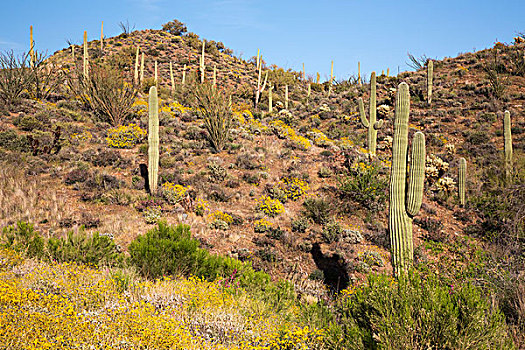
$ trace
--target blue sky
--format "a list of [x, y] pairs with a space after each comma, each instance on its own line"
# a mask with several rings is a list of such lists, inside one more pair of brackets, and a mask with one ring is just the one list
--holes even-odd
[[361, 61], [362, 74], [389, 69], [394, 73], [410, 69], [406, 64], [408, 51], [416, 56], [425, 55], [433, 58], [454, 57], [460, 53], [491, 47], [495, 41], [510, 42], [517, 32], [525, 32], [525, 0], [440, 0], [398, 1], [368, 0], [332, 0], [310, 1], [286, 0], [196, 0], [188, 1], [166, 0], [116, 0], [66, 1], [19, 0], [5, 2], [1, 8], [3, 16], [0, 26], [0, 50], [13, 49], [17, 51], [27, 50], [29, 43], [29, 26], [33, 24], [36, 48], [51, 53], [66, 46], [67, 39], [80, 43], [85, 29], [90, 40], [100, 38], [100, 22], [104, 20], [104, 32], [107, 37], [120, 34], [119, 22], [127, 20], [138, 29], [160, 29], [163, 24], [175, 18], [185, 22], [188, 29], [207, 39], [222, 41], [238, 55], [247, 58], [254, 56], [259, 48], [266, 62], [301, 71], [304, 61], [307, 73], [314, 76], [318, 71], [323, 79], [330, 75], [330, 61], [334, 59], [334, 76], [345, 79], [357, 72], [357, 62]]

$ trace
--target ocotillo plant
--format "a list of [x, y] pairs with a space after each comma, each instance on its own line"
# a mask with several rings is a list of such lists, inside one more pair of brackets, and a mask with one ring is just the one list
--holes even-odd
[[159, 161], [159, 129], [158, 106], [157, 88], [153, 85], [149, 91], [149, 99], [148, 104], [149, 112], [148, 135], [148, 180], [151, 193], [154, 194], [157, 188]]
[[134, 73], [134, 78], [135, 84], [138, 84], [139, 80], [138, 81], [139, 75], [139, 50], [140, 50], [139, 46], [137, 46], [135, 62]]
[[505, 170], [507, 179], [510, 179], [512, 172], [512, 161], [513, 163], [512, 156], [513, 151], [512, 142], [511, 125], [510, 112], [505, 110], [504, 117], [504, 141], [505, 163]]
[[415, 133], [412, 145], [411, 162], [408, 187], [406, 191], [407, 181], [406, 177], [407, 169], [408, 135], [408, 122], [410, 106], [409, 86], [405, 83], [401, 83], [398, 87], [395, 110], [394, 135], [393, 142], [390, 187], [389, 230], [392, 252], [392, 264], [394, 268], [394, 272], [397, 276], [407, 271], [413, 259], [412, 219], [419, 211], [422, 201], [425, 170], [425, 163], [426, 155], [424, 134], [420, 132]]
[[171, 86], [172, 94], [175, 89], [175, 85], [173, 73], [172, 62], [170, 62], [170, 76]]
[[289, 107], [288, 90], [288, 85], [285, 85], [285, 108], [287, 111]]
[[432, 98], [433, 78], [433, 61], [429, 59], [428, 61], [427, 72], [427, 94], [428, 104], [431, 105]]
[[459, 163], [458, 184], [459, 197], [461, 206], [465, 206], [466, 201], [465, 200], [466, 182], [466, 178], [467, 164], [465, 158], [460, 158]]
[[84, 31], [83, 46], [83, 72], [84, 78], [88, 78], [89, 74], [88, 63], [88, 57], [87, 38], [87, 33], [88, 32]]
[[205, 40], [203, 40], [202, 45], [202, 54], [200, 58], [199, 67], [201, 75], [201, 83], [205, 82], [204, 81], [205, 65], [204, 61], [205, 47]]
[[370, 82], [371, 90], [370, 95], [369, 120], [367, 120], [364, 108], [364, 104], [362, 98], [358, 99], [359, 110], [362, 123], [364, 127], [368, 128], [368, 135], [367, 139], [369, 152], [372, 156], [376, 154], [377, 135], [377, 130], [383, 126], [384, 121], [382, 120], [376, 121], [376, 110], [377, 112], [376, 103], [376, 73], [372, 71]]
[[141, 54], [141, 58], [140, 75], [140, 82], [144, 81], [144, 52], [142, 52]]

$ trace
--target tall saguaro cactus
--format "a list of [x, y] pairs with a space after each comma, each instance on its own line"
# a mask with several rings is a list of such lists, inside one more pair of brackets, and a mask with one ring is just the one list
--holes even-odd
[[186, 63], [183, 68], [182, 77], [182, 79], [181, 84], [183, 85], [185, 84], [186, 76]]
[[369, 120], [367, 120], [364, 108], [364, 104], [362, 98], [358, 99], [359, 110], [362, 123], [364, 127], [368, 128], [368, 135], [367, 139], [368, 143], [368, 148], [371, 155], [376, 155], [377, 135], [377, 130], [383, 126], [384, 122], [383, 120], [376, 121], [377, 110], [376, 105], [376, 73], [372, 71], [370, 82], [371, 90], [370, 95]]
[[139, 51], [140, 49], [138, 45], [137, 47], [135, 60], [134, 73], [134, 78], [135, 84], [138, 84], [139, 80]]
[[507, 109], [504, 114], [504, 141], [505, 163], [505, 168], [507, 180], [511, 177], [512, 171], [512, 156], [513, 150], [512, 143], [511, 124], [510, 113]]
[[103, 37], [104, 39], [103, 33], [103, 29], [104, 23], [102, 20], [101, 26], [101, 30], [100, 45], [101, 53], [103, 50]]
[[285, 85], [285, 109], [288, 110], [289, 106], [289, 94], [288, 85]]
[[89, 74], [88, 61], [88, 56], [87, 37], [87, 33], [88, 32], [84, 31], [83, 44], [83, 72], [84, 78], [88, 78]]
[[30, 59], [30, 67], [33, 67], [35, 63], [34, 45], [33, 32], [33, 27], [31, 24], [30, 29], [30, 51], [29, 49], [30, 55], [29, 53]]
[[269, 105], [268, 109], [269, 113], [272, 113], [273, 109], [273, 98], [272, 94], [273, 90], [273, 85], [270, 84], [269, 87], [268, 95]]
[[257, 87], [255, 98], [255, 108], [257, 108], [260, 97], [264, 90], [265, 89], [268, 77], [268, 71], [266, 71], [266, 72], [263, 84], [261, 88], [262, 72], [262, 59], [260, 56], [260, 52], [258, 49], [257, 59], [256, 61], [258, 74]]
[[333, 76], [333, 59], [331, 62], [331, 72], [329, 84], [328, 96], [330, 96], [330, 94], [332, 90]]
[[361, 87], [362, 83], [361, 76], [360, 61], [358, 61], [358, 83]]
[[172, 93], [174, 92], [175, 88], [175, 83], [173, 73], [172, 62], [170, 62], [170, 75], [171, 87]]
[[427, 96], [428, 104], [431, 105], [432, 99], [433, 78], [433, 61], [429, 59], [428, 61], [427, 68]]
[[465, 206], [466, 201], [465, 200], [466, 182], [466, 178], [467, 164], [465, 158], [460, 158], [459, 164], [458, 183], [459, 197], [461, 206]]
[[141, 53], [141, 57], [140, 74], [140, 82], [144, 81], [144, 52]]
[[148, 107], [149, 111], [148, 134], [148, 180], [151, 193], [154, 194], [157, 188], [159, 161], [159, 128], [158, 105], [157, 86], [152, 86], [149, 91], [149, 96]]
[[199, 63], [199, 67], [201, 75], [201, 83], [204, 83], [205, 64], [204, 56], [205, 54], [205, 40], [203, 40], [202, 45], [202, 52]]
[[154, 80], [156, 85], [158, 85], [158, 75], [157, 64], [157, 60], [155, 60], [154, 65]]
[[405, 83], [401, 83], [398, 87], [395, 111], [394, 136], [393, 140], [390, 188], [389, 229], [392, 252], [392, 264], [396, 275], [402, 274], [410, 267], [413, 257], [412, 218], [418, 213], [422, 202], [426, 155], [424, 134], [420, 132], [415, 133], [412, 145], [411, 162], [408, 186], [406, 190], [407, 181], [408, 123], [410, 105], [409, 86]]

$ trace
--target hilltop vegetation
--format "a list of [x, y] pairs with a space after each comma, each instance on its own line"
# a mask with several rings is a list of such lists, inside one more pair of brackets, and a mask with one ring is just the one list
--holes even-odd
[[[525, 156], [525, 60], [525, 39], [439, 61], [420, 60], [420, 69], [414, 72], [326, 82], [264, 62], [260, 55], [247, 60], [236, 57], [222, 42], [204, 41], [175, 19], [160, 30], [129, 31], [115, 37], [86, 42], [86, 57], [82, 45], [72, 45], [45, 58], [35, 50], [20, 57], [6, 51], [0, 58], [0, 192], [1, 260], [0, 339], [14, 349], [25, 348], [19, 334], [30, 334], [34, 348], [94, 348], [363, 349], [435, 348], [456, 349], [517, 348], [525, 347]], [[410, 107], [403, 148], [421, 149], [422, 134], [425, 156], [410, 155], [409, 169], [419, 169], [419, 184], [407, 186], [407, 196], [419, 204], [417, 211], [406, 205], [414, 233], [403, 229], [399, 236], [389, 225], [389, 199], [394, 191], [389, 174], [403, 156], [395, 158], [399, 114], [404, 83], [409, 85], [404, 104]], [[152, 145], [152, 118], [158, 113], [158, 148]], [[150, 161], [158, 151], [158, 176]]]

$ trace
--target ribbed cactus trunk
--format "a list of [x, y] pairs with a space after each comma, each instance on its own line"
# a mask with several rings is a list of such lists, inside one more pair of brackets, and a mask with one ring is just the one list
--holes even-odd
[[358, 60], [358, 84], [361, 85], [362, 85], [361, 72], [360, 66], [360, 62]]
[[142, 52], [141, 54], [141, 58], [140, 75], [140, 82], [143, 82], [144, 80], [144, 52]]
[[410, 106], [409, 86], [405, 83], [401, 83], [398, 88], [396, 100], [391, 172], [390, 189], [389, 229], [392, 251], [392, 263], [395, 275], [403, 274], [411, 265], [413, 257], [412, 217], [419, 211], [422, 201], [426, 153], [425, 148], [425, 136], [419, 131], [414, 136], [408, 187], [407, 192], [407, 164], [408, 142], [408, 122]]
[[34, 67], [35, 62], [34, 51], [34, 46], [33, 31], [33, 27], [31, 24], [30, 29], [30, 51], [29, 49], [30, 55], [29, 53], [30, 59], [30, 67]]
[[289, 107], [288, 90], [288, 85], [286, 85], [285, 88], [285, 108], [287, 111]]
[[205, 48], [205, 40], [203, 40], [202, 45], [202, 54], [200, 58], [199, 67], [201, 75], [201, 83], [204, 83], [204, 78], [205, 66], [204, 62]]
[[268, 109], [269, 113], [272, 113], [273, 109], [273, 98], [272, 94], [273, 90], [273, 86], [271, 84], [269, 87], [269, 91], [268, 96], [269, 104]]
[[213, 87], [215, 88], [217, 84], [217, 69], [215, 64], [213, 74]]
[[154, 77], [155, 85], [159, 86], [158, 85], [158, 75], [157, 64], [157, 60], [155, 60], [154, 65]]
[[83, 74], [86, 79], [89, 77], [88, 58], [87, 38], [87, 33], [88, 32], [84, 31], [83, 44]]
[[186, 65], [184, 65], [182, 75], [182, 79], [181, 84], [183, 85], [185, 84], [186, 76]]
[[433, 79], [433, 62], [432, 60], [428, 60], [427, 75], [427, 94], [428, 104], [431, 105], [432, 99]]
[[153, 85], [149, 91], [149, 105], [148, 103], [149, 111], [148, 136], [148, 179], [150, 190], [152, 194], [156, 193], [158, 177], [159, 159], [159, 128], [158, 105], [157, 88]]
[[309, 105], [309, 101], [311, 94], [311, 83], [308, 83], [307, 93], [306, 104], [307, 108]]
[[505, 170], [507, 179], [510, 179], [512, 175], [512, 164], [513, 163], [512, 156], [513, 152], [512, 141], [510, 112], [505, 110], [504, 116], [504, 141], [505, 163]]
[[333, 76], [333, 59], [331, 62], [331, 71], [329, 84], [328, 95], [329, 97], [332, 90]]
[[100, 44], [100, 49], [102, 53], [103, 50], [103, 30], [104, 22], [102, 21], [101, 25], [101, 29]]
[[364, 104], [362, 98], [358, 99], [359, 110], [362, 123], [364, 127], [368, 128], [367, 140], [369, 153], [372, 155], [376, 155], [377, 141], [377, 130], [381, 128], [384, 122], [383, 120], [377, 121], [376, 118], [377, 113], [376, 90], [376, 73], [372, 71], [370, 82], [371, 89], [370, 96], [369, 116], [369, 120], [367, 120], [364, 108]]
[[460, 158], [459, 164], [458, 181], [458, 187], [460, 203], [461, 206], [465, 206], [466, 201], [465, 197], [466, 187], [466, 180], [467, 164], [465, 158]]
[[134, 72], [134, 80], [135, 84], [138, 84], [139, 82], [139, 46], [137, 46], [135, 61]]
[[172, 93], [174, 92], [175, 88], [175, 83], [173, 73], [172, 62], [170, 62], [170, 75], [171, 87]]

